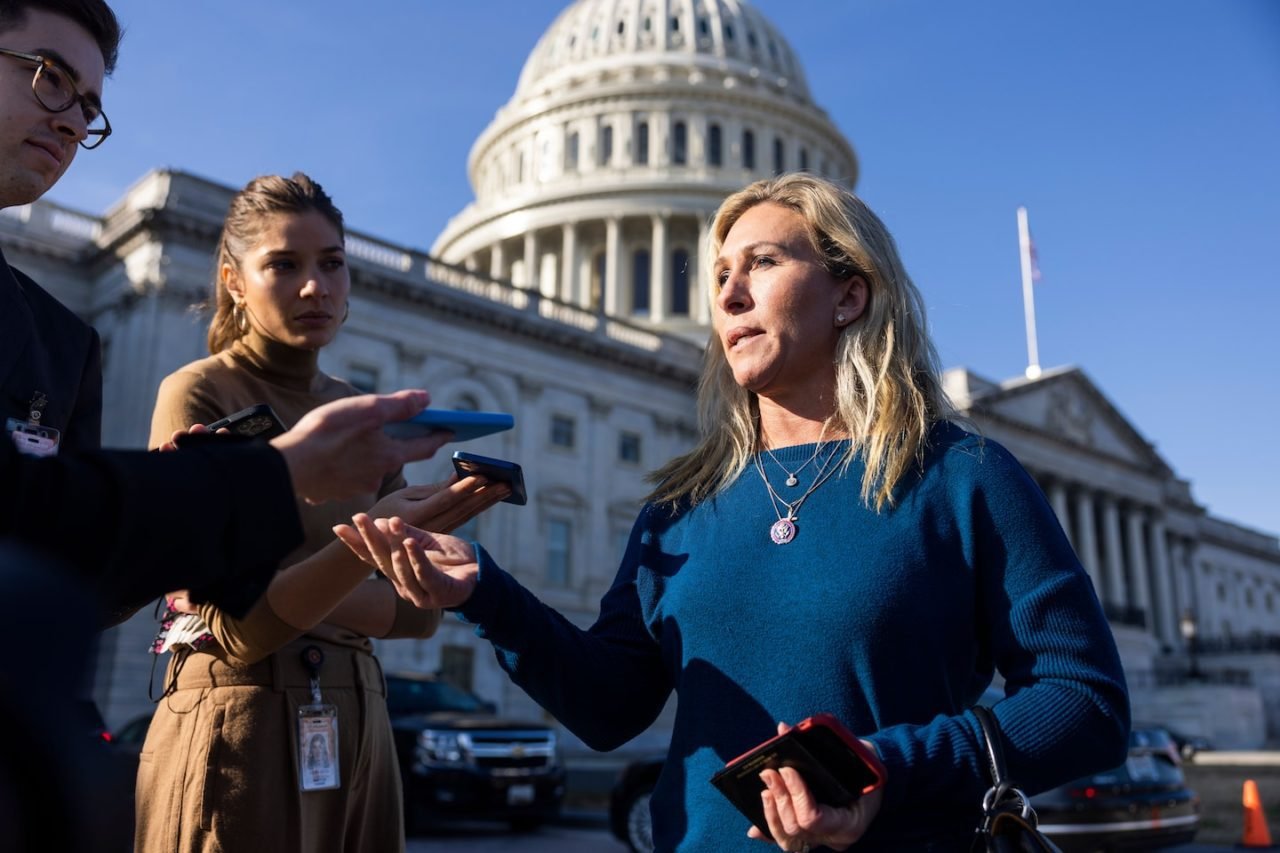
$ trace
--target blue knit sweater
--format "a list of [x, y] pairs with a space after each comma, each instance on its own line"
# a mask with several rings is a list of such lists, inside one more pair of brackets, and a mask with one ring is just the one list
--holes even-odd
[[[671, 747], [651, 803], [658, 851], [767, 851], [774, 848], [746, 838], [748, 823], [707, 781], [726, 762], [774, 734], [776, 721], [794, 722], [818, 712], [834, 713], [855, 733], [873, 742], [889, 772], [883, 807], [856, 850], [960, 850], [977, 822], [981, 797], [988, 783], [976, 720], [967, 711], [998, 669], [1009, 695], [994, 708], [1005, 737], [1009, 773], [1031, 793], [1124, 761], [1130, 717], [1121, 664], [1093, 588], [1038, 486], [1004, 448], [946, 423], [933, 428], [923, 471], [904, 477], [895, 507], [876, 513], [860, 501], [861, 463], [823, 483], [799, 509], [795, 540], [775, 546], [768, 535], [776, 516], [758, 472], [750, 467], [719, 496], [679, 513], [646, 506], [636, 523], [620, 569], [592, 628], [580, 630], [517, 584], [481, 548], [479, 584], [460, 614], [494, 644], [500, 663], [520, 686], [593, 749], [612, 750], [649, 727], [675, 689], [678, 702]], [[794, 497], [810, 485], [822, 460], [808, 466], [790, 490], [780, 467], [766, 456], [762, 460], [776, 492]], [[814, 452], [811, 444], [773, 451], [793, 471]]]

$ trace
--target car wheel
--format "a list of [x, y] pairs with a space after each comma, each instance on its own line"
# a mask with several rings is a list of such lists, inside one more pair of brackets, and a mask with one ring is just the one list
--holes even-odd
[[626, 840], [633, 853], [654, 853], [654, 843], [652, 837], [652, 823], [650, 811], [651, 790], [640, 790], [635, 792], [626, 812]]

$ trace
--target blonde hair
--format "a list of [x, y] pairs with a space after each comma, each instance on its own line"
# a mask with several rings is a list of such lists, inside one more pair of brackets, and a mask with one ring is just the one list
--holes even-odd
[[222, 268], [227, 265], [239, 270], [244, 256], [257, 239], [262, 224], [270, 217], [281, 214], [321, 213], [337, 229], [340, 239], [344, 239], [343, 216], [320, 185], [302, 172], [296, 172], [290, 177], [268, 175], [255, 178], [232, 198], [216, 252], [214, 271], [214, 313], [208, 332], [208, 348], [213, 355], [227, 348], [245, 333], [236, 325], [234, 313], [235, 303], [221, 275]]
[[[845, 469], [861, 452], [866, 466], [860, 489], [863, 502], [879, 511], [895, 502], [894, 490], [904, 475], [922, 463], [930, 424], [956, 416], [941, 387], [937, 352], [928, 336], [922, 296], [905, 271], [894, 242], [881, 220], [849, 190], [810, 174], [796, 173], [756, 182], [726, 199], [715, 216], [705, 270], [712, 270], [729, 231], [744, 213], [759, 204], [775, 204], [791, 209], [802, 216], [812, 245], [836, 280], [862, 276], [868, 288], [867, 305], [859, 318], [842, 329], [836, 348], [835, 409], [828, 424], [852, 438], [841, 464]], [[698, 393], [700, 442], [692, 451], [670, 462], [650, 476], [656, 487], [646, 500], [672, 506], [699, 503], [733, 482], [749, 463], [759, 447], [758, 401], [755, 394], [737, 384], [715, 332], [707, 347]], [[712, 274], [705, 275], [712, 304], [718, 291]]]

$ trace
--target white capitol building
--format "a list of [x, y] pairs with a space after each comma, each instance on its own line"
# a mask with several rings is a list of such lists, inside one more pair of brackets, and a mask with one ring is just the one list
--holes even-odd
[[[510, 100], [476, 141], [467, 165], [475, 195], [424, 254], [350, 229], [347, 237], [353, 284], [350, 320], [321, 358], [324, 369], [373, 390], [428, 386], [438, 407], [512, 411], [517, 429], [466, 445], [469, 450], [516, 460], [524, 466], [531, 499], [527, 507], [500, 506], [477, 521], [474, 532], [504, 567], [572, 620], [587, 626], [611, 581], [651, 469], [693, 444], [694, 390], [709, 328], [701, 265], [710, 217], [724, 196], [755, 178], [802, 168], [854, 185], [860, 167], [851, 147], [810, 97], [798, 56], [759, 11], [739, 0], [579, 0], [561, 13], [532, 51]], [[1280, 541], [1208, 513], [1176, 470], [1079, 369], [1067, 367], [999, 383], [956, 368], [945, 376], [949, 393], [984, 432], [1009, 447], [1040, 482], [1079, 553], [1110, 616], [1133, 692], [1135, 719], [1165, 722], [1232, 748], [1280, 744]], [[173, 369], [202, 355], [207, 317], [190, 309], [208, 296], [215, 242], [232, 189], [177, 171], [148, 172], [106, 213], [81, 212], [45, 202], [0, 213], [0, 243], [7, 257], [98, 328], [104, 343], [105, 444], [138, 447], [146, 441], [157, 384]], [[449, 619], [434, 639], [380, 643], [387, 669], [441, 670], [515, 715], [543, 714], [499, 669], [488, 646], [462, 624]], [[147, 711], [148, 643], [156, 627], [146, 611], [103, 637], [97, 693], [112, 726]], [[437, 459], [409, 470], [410, 481], [439, 480], [449, 463]], [[666, 718], [633, 746], [649, 750], [666, 742]]]

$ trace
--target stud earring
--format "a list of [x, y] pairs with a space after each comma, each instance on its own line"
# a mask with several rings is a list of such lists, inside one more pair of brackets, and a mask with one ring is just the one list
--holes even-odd
[[837, 314], [836, 319], [836, 323], [840, 325], [844, 324], [845, 320], [845, 316], [842, 314]]

